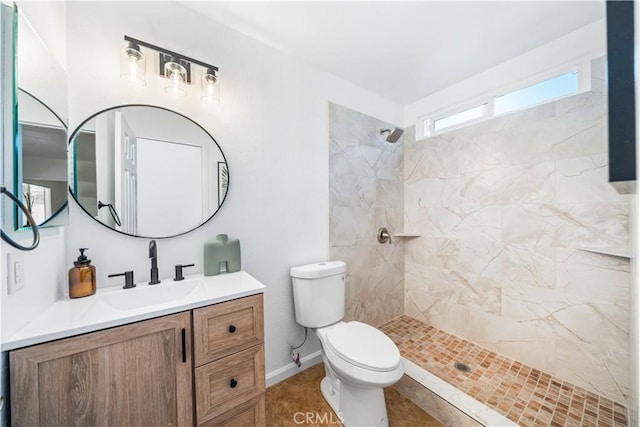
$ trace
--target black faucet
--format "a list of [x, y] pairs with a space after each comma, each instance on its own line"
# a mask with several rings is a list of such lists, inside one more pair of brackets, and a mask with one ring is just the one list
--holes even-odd
[[155, 240], [151, 240], [149, 244], [149, 258], [151, 259], [151, 263], [150, 280], [149, 284], [152, 285], [158, 284], [161, 282], [158, 278], [157, 257], [157, 246]]

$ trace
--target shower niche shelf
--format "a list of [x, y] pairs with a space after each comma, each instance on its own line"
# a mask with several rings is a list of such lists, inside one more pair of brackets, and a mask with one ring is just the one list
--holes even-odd
[[631, 258], [631, 253], [630, 249], [626, 248], [607, 248], [585, 247], [579, 247], [576, 249], [583, 251], [599, 254], [623, 258]]

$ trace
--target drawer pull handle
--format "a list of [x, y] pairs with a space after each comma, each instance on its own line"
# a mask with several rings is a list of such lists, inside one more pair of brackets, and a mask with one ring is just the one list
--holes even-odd
[[231, 388], [235, 388], [238, 384], [238, 383], [235, 379], [231, 379], [230, 382], [230, 386]]
[[236, 330], [236, 326], [234, 325], [230, 325], [228, 329], [229, 333], [234, 333]]

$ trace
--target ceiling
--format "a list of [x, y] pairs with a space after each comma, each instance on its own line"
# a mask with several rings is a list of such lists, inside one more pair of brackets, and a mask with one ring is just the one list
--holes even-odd
[[384, 2], [380, 1], [246, 2], [182, 2], [188, 7], [221, 23], [279, 49], [401, 105], [406, 105], [597, 20], [605, 17], [604, 1], [442, 1]]

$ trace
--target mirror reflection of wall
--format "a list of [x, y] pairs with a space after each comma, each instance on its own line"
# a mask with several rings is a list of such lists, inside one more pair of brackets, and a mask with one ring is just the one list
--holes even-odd
[[74, 162], [73, 162], [76, 179], [72, 179], [73, 185], [73, 191], [81, 205], [94, 217], [98, 215], [97, 206], [97, 189], [96, 172], [97, 168], [96, 161], [96, 155], [95, 132], [89, 131], [83, 131], [76, 136], [77, 143], [73, 145], [74, 149]]
[[[228, 172], [225, 157], [216, 142], [203, 128], [184, 116], [162, 108], [150, 106], [122, 106], [101, 112], [87, 120], [73, 134], [69, 150], [73, 155], [73, 164], [70, 172], [71, 192], [86, 212], [104, 225], [126, 234], [155, 238], [172, 236], [184, 233], [200, 226], [216, 213], [225, 197], [228, 183]], [[219, 179], [221, 163], [225, 173]]]
[[[16, 154], [15, 163], [15, 192], [22, 200], [37, 224], [44, 225], [65, 207], [67, 202], [67, 136], [66, 127], [59, 117], [49, 110], [47, 106], [23, 90], [18, 90], [18, 116]], [[16, 229], [26, 226], [26, 217], [16, 212]]]

